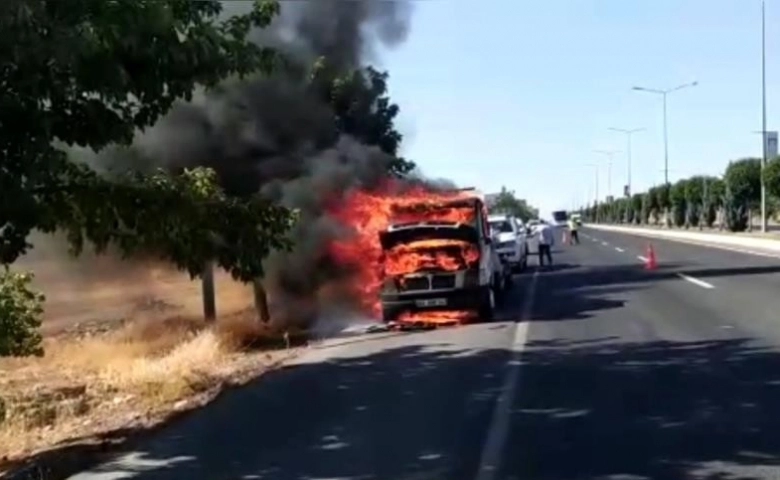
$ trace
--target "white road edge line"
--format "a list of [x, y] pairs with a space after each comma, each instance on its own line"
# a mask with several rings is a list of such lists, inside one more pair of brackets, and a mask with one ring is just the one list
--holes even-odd
[[660, 240], [698, 246], [723, 250], [746, 254], [771, 258], [780, 259], [780, 254], [777, 254], [769, 252], [746, 249], [725, 245], [685, 239], [675, 238], [667, 238], [656, 236], [642, 235], [629, 232], [617, 232], [619, 233], [642, 238], [656, 240]]
[[676, 274], [681, 278], [689, 282], [706, 289], [711, 289], [716, 288], [711, 284], [706, 282], [690, 276], [680, 273]]
[[615, 247], [615, 250], [622, 253], [626, 251], [618, 247]]
[[539, 270], [536, 270], [526, 291], [526, 301], [521, 314], [520, 321], [516, 327], [512, 347], [512, 354], [507, 366], [507, 371], [498, 396], [487, 432], [487, 437], [481, 453], [476, 480], [494, 480], [498, 475], [505, 445], [508, 439], [511, 419], [510, 418], [515, 395], [520, 378], [522, 352], [527, 341], [529, 326], [529, 320], [533, 310]]

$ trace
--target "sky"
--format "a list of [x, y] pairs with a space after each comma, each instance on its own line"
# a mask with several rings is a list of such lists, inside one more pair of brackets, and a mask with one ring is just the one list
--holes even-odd
[[[380, 66], [390, 71], [390, 96], [402, 109], [397, 123], [404, 136], [404, 155], [417, 162], [426, 176], [451, 179], [462, 186], [474, 186], [489, 194], [505, 186], [540, 209], [544, 217], [552, 210], [575, 208], [594, 199], [598, 172], [598, 196], [619, 195], [628, 175], [627, 137], [608, 128], [646, 129], [632, 136], [632, 189], [635, 193], [664, 182], [662, 96], [632, 90], [633, 85], [662, 90], [697, 80], [698, 85], [668, 95], [669, 181], [697, 174], [721, 175], [729, 161], [761, 153], [761, 100], [761, 1], [753, 0], [415, 0], [410, 35], [402, 45], [381, 54]], [[767, 130], [780, 128], [780, 17], [780, 0], [767, 0]], [[608, 157], [593, 150], [616, 150], [610, 170]]]

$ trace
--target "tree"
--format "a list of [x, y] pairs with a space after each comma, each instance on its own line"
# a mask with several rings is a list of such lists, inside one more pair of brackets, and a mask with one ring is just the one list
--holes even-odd
[[644, 222], [643, 217], [642, 210], [644, 194], [640, 193], [634, 193], [630, 198], [630, 210], [631, 210], [629, 222], [638, 224]]
[[[0, 7], [0, 60], [13, 68], [0, 69], [0, 253], [0, 263], [8, 265], [30, 248], [27, 238], [34, 228], [44, 231], [65, 230], [76, 254], [88, 240], [100, 251], [109, 243], [116, 244], [128, 256], [140, 251], [155, 253], [198, 276], [205, 262], [213, 260], [243, 281], [262, 274], [262, 259], [270, 250], [290, 246], [284, 235], [292, 220], [290, 212], [258, 198], [240, 200], [228, 197], [216, 185], [214, 173], [200, 168], [175, 177], [161, 173], [129, 175], [117, 180], [103, 178], [83, 164], [71, 162], [61, 147], [77, 145], [98, 151], [113, 143], [130, 144], [136, 131], [152, 125], [180, 99], [189, 100], [197, 86], [213, 87], [225, 77], [269, 70], [273, 65], [273, 52], [246, 41], [250, 28], [266, 26], [280, 9], [276, 1], [256, 1], [250, 13], [223, 21], [217, 20], [223, 5], [217, 0], [160, 0], [153, 2], [115, 0], [110, 2], [37, 0], [5, 0]], [[13, 305], [16, 300], [0, 298], [0, 305]], [[10, 330], [4, 327], [0, 337], [8, 337]]]
[[726, 184], [726, 193], [728, 200], [726, 207], [737, 211], [726, 212], [727, 218], [731, 218], [730, 228], [741, 228], [742, 219], [745, 215], [749, 226], [751, 212], [759, 206], [761, 191], [761, 160], [756, 158], [746, 158], [730, 162], [724, 174], [724, 180]]
[[685, 224], [686, 203], [685, 192], [687, 180], [683, 179], [673, 184], [669, 190], [669, 201], [671, 217], [671, 221], [673, 225], [679, 227]]
[[528, 205], [525, 200], [516, 198], [514, 191], [510, 191], [503, 185], [491, 207], [491, 212], [509, 214], [519, 218], [525, 223], [538, 215], [538, 211]]
[[390, 166], [390, 173], [399, 176], [404, 176], [414, 169], [414, 163], [398, 156], [399, 150], [403, 136], [396, 130], [394, 122], [401, 108], [390, 101], [387, 90], [388, 73], [379, 71], [370, 66], [348, 72], [336, 72], [329, 68], [327, 59], [322, 58], [315, 66], [312, 76], [312, 85], [327, 104], [331, 106], [335, 115], [336, 133], [349, 134], [367, 145], [376, 146], [385, 153], [392, 156], [394, 160]]
[[780, 197], [780, 157], [776, 157], [767, 162], [765, 173], [765, 179], [767, 194], [776, 197]]
[[704, 193], [705, 177], [701, 176], [694, 176], [687, 180], [685, 186], [685, 205], [686, 203], [685, 220], [686, 226], [691, 226], [695, 227], [700, 225], [700, 222], [704, 208]]

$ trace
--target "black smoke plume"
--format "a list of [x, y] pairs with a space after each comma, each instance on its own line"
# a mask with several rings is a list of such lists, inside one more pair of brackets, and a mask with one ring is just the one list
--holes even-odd
[[[270, 27], [253, 33], [251, 39], [264, 46], [272, 46], [299, 65], [298, 74], [292, 68], [261, 79], [227, 83], [218, 93], [209, 95], [199, 101], [177, 107], [155, 127], [138, 139], [136, 147], [147, 162], [146, 167], [162, 167], [175, 171], [186, 167], [203, 166], [214, 168], [227, 191], [233, 194], [261, 193], [289, 207], [300, 209], [301, 220], [292, 235], [296, 242], [294, 252], [269, 256], [264, 283], [272, 293], [272, 316], [305, 317], [319, 313], [318, 295], [323, 286], [349, 274], [325, 255], [327, 245], [346, 232], [325, 213], [325, 203], [336, 200], [352, 188], [376, 186], [385, 179], [390, 157], [375, 147], [363, 145], [356, 139], [337, 134], [332, 109], [308, 87], [301, 74], [323, 57], [329, 68], [345, 72], [362, 67], [375, 60], [378, 46], [393, 47], [403, 42], [409, 30], [411, 6], [407, 1], [341, 0], [281, 1], [281, 14]], [[225, 15], [244, 13], [250, 2], [225, 2]], [[103, 154], [101, 169], [122, 167], [123, 158]]]

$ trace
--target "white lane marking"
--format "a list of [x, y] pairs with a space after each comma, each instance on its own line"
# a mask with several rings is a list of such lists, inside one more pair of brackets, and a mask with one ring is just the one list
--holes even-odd
[[516, 328], [512, 346], [512, 354], [507, 366], [507, 371], [492, 416], [487, 432], [487, 437], [483, 447], [477, 472], [476, 480], [494, 480], [498, 475], [504, 449], [508, 438], [511, 420], [510, 416], [521, 372], [521, 358], [528, 336], [529, 320], [533, 310], [536, 289], [539, 273], [536, 269], [526, 293], [526, 301], [518, 324]]
[[610, 245], [606, 242], [602, 242], [604, 241], [601, 242], [603, 246], [608, 246]]
[[716, 288], [711, 284], [706, 282], [679, 272], [677, 275], [681, 278], [689, 282], [699, 286], [706, 289], [711, 289]]
[[622, 253], [626, 251], [622, 249], [623, 248], [615, 247], [615, 250]]
[[641, 255], [637, 255], [637, 259], [638, 259], [643, 262], [647, 262], [648, 261], [647, 257], [645, 257]]
[[647, 238], [657, 240], [662, 240], [679, 243], [724, 250], [739, 253], [765, 257], [769, 258], [780, 259], [780, 253], [775, 253], [745, 249], [736, 247], [710, 243], [686, 239], [674, 238], [668, 238], [635, 234], [626, 232], [626, 235], [631, 235], [642, 238]]

